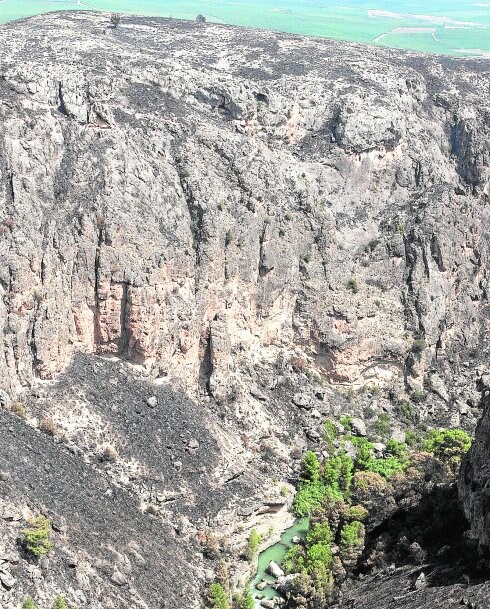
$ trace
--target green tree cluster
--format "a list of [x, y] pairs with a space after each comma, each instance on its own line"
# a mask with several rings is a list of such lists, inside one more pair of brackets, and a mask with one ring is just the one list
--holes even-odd
[[304, 546], [299, 545], [295, 546], [288, 551], [284, 560], [283, 565], [285, 569], [288, 573], [300, 573], [308, 575], [315, 581], [317, 586], [322, 587], [330, 585], [332, 578], [331, 572], [332, 560], [331, 544], [332, 542], [332, 532], [327, 522], [324, 522], [316, 524], [309, 530], [305, 539]]
[[404, 470], [407, 466], [409, 461], [406, 445], [391, 439], [387, 444], [386, 455], [381, 458], [376, 458], [373, 453], [374, 445], [365, 437], [347, 437], [353, 443], [357, 450], [357, 455], [354, 461], [344, 450], [340, 449], [337, 453], [326, 459], [322, 465], [314, 452], [308, 450], [303, 457], [299, 486], [293, 504], [293, 511], [298, 516], [304, 516], [311, 515], [315, 509], [321, 506], [326, 498], [348, 500], [354, 471], [366, 471], [376, 473], [388, 479], [396, 472]]
[[433, 453], [436, 457], [450, 466], [453, 471], [456, 471], [460, 464], [462, 458], [468, 451], [471, 445], [471, 438], [464, 430], [458, 429], [447, 429], [443, 430], [434, 430], [430, 432], [425, 444], [425, 449], [429, 452]]
[[373, 454], [373, 444], [365, 438], [359, 437], [351, 438], [352, 443], [356, 446], [358, 452], [355, 461], [355, 470], [377, 473], [388, 480], [393, 474], [406, 468], [409, 462], [406, 447], [401, 443], [394, 440], [389, 441], [386, 448], [387, 456], [380, 458], [376, 458]]
[[220, 583], [214, 583], [210, 585], [208, 593], [208, 603], [207, 607], [210, 609], [229, 609], [229, 604], [227, 595], [223, 587]]
[[[298, 516], [304, 516], [309, 515], [313, 512], [315, 508], [319, 507], [326, 496], [341, 498], [342, 496], [341, 487], [349, 483], [349, 466], [340, 459], [335, 456], [330, 458], [323, 467], [323, 472], [318, 457], [311, 451], [307, 451], [303, 459], [298, 490], [295, 496], [293, 507], [294, 513]], [[339, 475], [338, 481], [334, 478]], [[340, 478], [342, 472], [344, 478]]]

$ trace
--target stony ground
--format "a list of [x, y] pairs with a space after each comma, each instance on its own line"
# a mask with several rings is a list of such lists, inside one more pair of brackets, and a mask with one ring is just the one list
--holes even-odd
[[[400, 439], [413, 426], [451, 425], [473, 430], [480, 415], [480, 381], [488, 372], [488, 246], [490, 179], [489, 62], [429, 57], [330, 41], [169, 20], [125, 18], [117, 29], [109, 28], [107, 15], [84, 13], [51, 14], [0, 27], [0, 319], [3, 327], [0, 354], [0, 401], [7, 411], [21, 401], [22, 417], [3, 412], [0, 430], [2, 528], [2, 609], [16, 608], [27, 592], [36, 591], [45, 609], [57, 588], [77, 607], [198, 607], [215, 563], [201, 552], [203, 536], [217, 535], [222, 554], [234, 562], [258, 513], [276, 501], [286, 503], [279, 486], [295, 479], [299, 457], [307, 444], [321, 451], [321, 421], [350, 413], [374, 433], [380, 415], [389, 415], [389, 434]], [[17, 545], [26, 517], [42, 512], [60, 520], [54, 556], [40, 566], [30, 564]], [[387, 573], [385, 586], [398, 585]]]

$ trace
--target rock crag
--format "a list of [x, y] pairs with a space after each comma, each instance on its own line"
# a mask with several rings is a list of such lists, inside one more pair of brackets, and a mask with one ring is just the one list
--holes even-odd
[[[0, 26], [0, 403], [8, 412], [0, 411], [0, 606], [15, 609], [33, 589], [47, 608], [54, 589], [62, 587], [74, 607], [172, 609], [199, 608], [217, 555], [236, 556], [256, 518], [282, 497], [271, 479], [294, 480], [302, 450], [321, 441], [321, 419], [351, 412], [362, 429], [367, 396], [352, 400], [348, 391], [369, 390], [369, 412], [391, 414], [394, 434], [403, 434], [394, 404], [412, 398], [418, 421], [474, 429], [480, 413], [477, 383], [488, 373], [490, 145], [490, 66], [485, 60], [451, 59], [282, 34], [171, 20], [125, 17], [116, 29], [101, 13], [63, 11]], [[23, 521], [40, 511], [54, 517], [56, 556], [36, 567], [18, 550]], [[396, 606], [430, 608], [418, 592]], [[391, 607], [387, 599], [374, 596], [373, 607]], [[450, 588], [436, 598], [447, 600]]]

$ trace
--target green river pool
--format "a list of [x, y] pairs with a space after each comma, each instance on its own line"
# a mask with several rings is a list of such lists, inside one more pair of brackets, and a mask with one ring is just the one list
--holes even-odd
[[279, 542], [272, 545], [261, 552], [258, 558], [258, 567], [257, 572], [250, 584], [257, 608], [260, 608], [260, 598], [271, 599], [280, 595], [270, 586], [261, 591], [259, 591], [255, 588], [256, 584], [263, 580], [273, 583], [275, 579], [265, 571], [272, 560], [281, 566], [282, 562], [286, 553], [293, 546], [292, 539], [296, 536], [303, 539], [308, 531], [309, 517], [298, 519], [293, 526], [285, 530], [282, 534]]

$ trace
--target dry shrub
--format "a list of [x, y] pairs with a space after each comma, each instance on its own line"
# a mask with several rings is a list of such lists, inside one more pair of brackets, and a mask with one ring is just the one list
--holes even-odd
[[307, 362], [304, 358], [296, 357], [298, 356], [291, 358], [291, 364], [292, 366], [295, 370], [300, 372], [305, 370], [307, 366]]
[[378, 473], [366, 471], [359, 471], [354, 474], [353, 479], [353, 500], [357, 503], [363, 504], [370, 501], [377, 495], [386, 494], [389, 486], [386, 480]]
[[104, 449], [103, 453], [102, 454], [102, 460], [110, 463], [114, 463], [118, 458], [119, 456], [117, 451], [116, 448], [111, 445], [107, 445]]
[[43, 417], [39, 424], [39, 428], [42, 432], [52, 436], [56, 436], [59, 430], [57, 426], [53, 420], [49, 417]]
[[9, 411], [13, 414], [21, 418], [25, 418], [26, 414], [26, 410], [24, 405], [21, 402], [17, 401], [11, 404], [9, 408]]
[[211, 534], [203, 533], [198, 533], [198, 540], [201, 545], [202, 549], [202, 553], [209, 559], [215, 560], [220, 557], [221, 552], [220, 545], [218, 539], [215, 535]]

